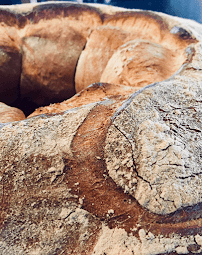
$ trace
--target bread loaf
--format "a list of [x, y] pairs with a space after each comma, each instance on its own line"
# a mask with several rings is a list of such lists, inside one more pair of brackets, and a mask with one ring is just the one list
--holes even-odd
[[[201, 161], [202, 127], [201, 122], [202, 68], [201, 25], [196, 22], [149, 11], [131, 10], [95, 4], [78, 4], [66, 2], [0, 7], [0, 54], [0, 72], [3, 77], [0, 81], [1, 101], [26, 111], [27, 119], [4, 119], [0, 125], [0, 179], [1, 213], [0, 254], [42, 254], [131, 255], [202, 254], [202, 216]], [[13, 107], [3, 105], [5, 111], [12, 113]]]

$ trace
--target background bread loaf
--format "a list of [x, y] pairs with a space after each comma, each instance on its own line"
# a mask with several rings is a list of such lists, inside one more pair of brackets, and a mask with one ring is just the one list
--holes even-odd
[[[0, 100], [23, 110], [26, 116], [32, 113], [37, 107], [60, 102], [71, 97], [94, 82], [106, 82], [132, 86], [144, 86], [153, 82], [163, 80], [173, 75], [187, 60], [185, 49], [190, 44], [196, 42], [195, 38], [185, 31], [185, 36], [181, 30], [174, 33], [169, 33], [174, 25], [170, 19], [168, 23], [166, 17], [147, 11], [129, 11], [125, 9], [101, 5], [85, 4], [81, 5], [70, 2], [62, 2], [64, 3], [29, 4], [7, 7], [2, 6], [0, 16], [2, 37], [0, 42], [1, 52], [0, 59], [1, 63], [0, 68], [1, 75], [0, 88]], [[139, 70], [144, 70], [146, 66], [157, 66], [155, 70], [164, 69], [163, 73], [158, 72], [150, 78], [150, 71], [141, 73], [137, 69], [133, 72], [139, 72], [138, 76], [144, 76], [145, 82], [137, 84], [137, 77], [127, 73], [128, 66], [124, 69], [122, 77], [118, 80], [114, 77], [112, 60], [118, 63], [127, 56], [117, 56], [118, 52], [131, 40], [146, 40], [148, 44], [148, 51], [156, 43], [156, 48], [160, 47], [162, 58], [151, 57], [148, 64], [145, 58], [151, 53], [146, 53], [144, 47], [140, 50], [137, 45], [137, 50], [143, 59], [141, 60], [139, 55], [134, 55], [129, 66], [138, 65]], [[170, 61], [174, 62], [168, 70], [166, 64]], [[126, 81], [125, 76], [130, 76], [130, 82]], [[159, 58], [161, 61], [158, 65]]]

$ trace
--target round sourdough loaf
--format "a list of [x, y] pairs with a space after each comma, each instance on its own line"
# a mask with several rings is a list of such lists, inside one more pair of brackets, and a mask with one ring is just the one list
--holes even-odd
[[[202, 73], [202, 26], [196, 22], [149, 11], [131, 10], [95, 4], [79, 4], [67, 2], [45, 3], [0, 7], [0, 98], [0, 132], [0, 254], [13, 255], [27, 254], [34, 255], [66, 254], [91, 255], [131, 255], [202, 254], [202, 148]], [[20, 110], [10, 106], [18, 106]]]

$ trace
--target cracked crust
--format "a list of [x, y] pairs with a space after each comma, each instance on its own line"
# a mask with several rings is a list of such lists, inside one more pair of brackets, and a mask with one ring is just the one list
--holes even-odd
[[201, 133], [202, 126], [200, 119], [202, 109], [200, 104], [201, 100], [201, 88], [199, 84], [193, 84], [193, 80], [186, 83], [179, 83], [178, 76], [174, 80], [161, 83], [161, 85], [157, 85], [152, 88], [145, 89], [142, 93], [135, 96], [128, 106], [122, 110], [121, 114], [114, 119], [113, 123], [128, 139], [132, 145], [135, 169], [141, 177], [135, 185], [136, 189], [129, 189], [129, 193], [133, 195], [140, 204], [152, 212], [159, 214], [168, 214], [186, 206], [192, 206], [198, 203], [202, 202], [201, 175], [201, 157], [200, 146], [202, 138]]

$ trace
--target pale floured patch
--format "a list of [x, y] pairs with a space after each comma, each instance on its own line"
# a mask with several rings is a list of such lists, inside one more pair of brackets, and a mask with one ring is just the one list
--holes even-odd
[[[64, 165], [63, 155], [68, 158], [71, 158], [72, 154], [71, 145], [74, 137], [79, 127], [83, 122], [92, 108], [93, 108], [95, 104], [91, 104], [86, 106], [67, 111], [66, 113], [60, 114], [50, 117], [42, 115], [19, 122], [17, 122], [6, 125], [0, 129], [0, 140], [1, 146], [0, 151], [2, 158], [0, 161], [0, 170], [2, 176], [6, 171], [10, 171], [10, 166], [14, 174], [15, 172], [13, 182], [14, 190], [23, 190], [24, 181], [31, 179], [30, 170], [33, 174], [34, 178], [33, 182], [46, 182], [47, 185], [52, 185], [63, 180], [65, 175], [64, 171], [65, 163]], [[3, 162], [7, 160], [12, 163], [7, 163], [8, 165], [6, 169]], [[27, 163], [30, 160], [34, 163], [27, 168]], [[12, 151], [14, 148], [18, 148], [18, 154]], [[13, 167], [16, 163], [19, 167], [17, 168]]]
[[[71, 156], [72, 154], [70, 146], [78, 128], [86, 118], [89, 112], [94, 106], [96, 104], [89, 104], [89, 105], [71, 110], [67, 111], [64, 115], [60, 114], [54, 116], [50, 119], [49, 117], [41, 115], [36, 117], [25, 120], [24, 121], [7, 125], [0, 130], [0, 137], [2, 148], [7, 142], [15, 137], [11, 146], [16, 146], [20, 147], [21, 155], [17, 155], [20, 157], [33, 153], [41, 153], [48, 156], [59, 152], [59, 151]], [[9, 151], [9, 144], [6, 145]], [[2, 153], [6, 153], [5, 149]]]
[[[164, 253], [175, 252], [178, 254], [188, 254], [189, 252], [187, 248], [191, 245], [196, 244], [194, 240], [194, 236], [181, 237], [180, 235], [174, 234], [169, 237], [164, 237], [160, 235], [156, 236], [152, 232], [147, 232], [143, 229], [139, 229], [139, 237], [137, 238], [131, 234], [128, 235], [126, 231], [120, 228], [110, 229], [103, 224], [101, 233], [95, 246], [92, 254], [97, 255], [101, 255], [105, 254], [110, 255], [154, 255]], [[201, 249], [196, 252], [196, 254], [200, 252]]]
[[114, 126], [111, 126], [108, 131], [107, 138], [106, 137], [105, 156], [106, 162], [109, 175], [116, 183], [117, 185], [121, 186], [125, 193], [129, 193], [133, 195], [136, 189], [137, 181], [137, 175], [133, 168], [133, 162], [131, 146], [130, 144], [121, 132], [117, 130]]
[[[116, 114], [113, 123], [114, 127], [110, 127], [106, 141], [105, 154], [108, 172], [117, 185], [122, 187], [124, 192], [131, 194], [142, 206], [155, 213], [160, 214], [168, 214], [184, 207], [191, 206], [202, 202], [202, 173], [201, 168], [202, 154], [201, 150], [202, 142], [202, 127], [201, 120], [202, 108], [200, 103], [202, 96], [201, 84], [199, 80], [188, 77], [182, 77], [180, 80], [177, 76], [174, 80], [165, 82], [144, 90], [130, 99], [120, 113]], [[132, 159], [132, 164], [128, 164]]]

